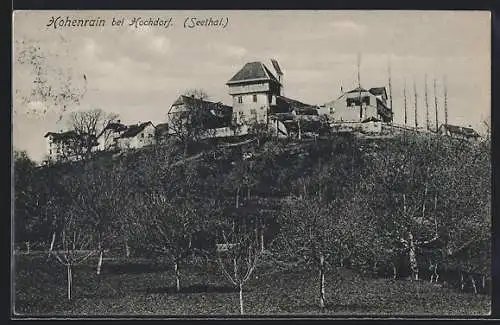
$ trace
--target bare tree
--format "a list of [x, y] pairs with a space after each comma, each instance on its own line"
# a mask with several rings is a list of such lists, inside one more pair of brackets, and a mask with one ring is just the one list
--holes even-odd
[[438, 107], [437, 88], [437, 83], [436, 79], [434, 79], [433, 84], [434, 95], [435, 121], [435, 130], [437, 133], [439, 128], [438, 113]]
[[81, 139], [80, 148], [76, 148], [80, 150], [83, 157], [89, 157], [97, 144], [97, 140], [104, 135], [104, 131], [107, 125], [119, 116], [116, 114], [106, 114], [102, 109], [92, 109], [94, 110], [72, 112], [71, 116], [71, 120], [70, 124], [72, 128]]
[[413, 81], [414, 99], [414, 112], [415, 128], [417, 131], [418, 127], [418, 97], [416, 83], [414, 79]]
[[426, 112], [426, 127], [427, 131], [430, 131], [430, 125], [429, 108], [428, 95], [427, 78], [427, 74], [425, 74], [424, 81], [424, 88], [425, 86], [424, 93], [425, 102]]
[[[64, 66], [54, 61], [62, 56], [66, 56], [67, 53], [51, 53], [41, 45], [39, 41], [27, 39], [16, 40], [15, 47], [15, 63], [22, 67], [29, 68], [26, 72], [28, 78], [32, 80], [31, 89], [20, 88], [16, 88], [16, 97], [26, 104], [33, 102], [42, 102], [48, 107], [56, 107], [60, 112], [59, 120], [63, 119], [63, 114], [72, 106], [79, 105], [87, 90], [87, 76], [83, 73], [75, 73], [70, 66]], [[65, 49], [69, 48], [67, 40], [61, 37], [60, 42], [64, 44], [61, 48]], [[36, 113], [46, 114], [46, 111]]]
[[403, 90], [404, 104], [404, 123], [406, 129], [407, 123], [407, 102], [406, 85], [406, 81], [405, 81]]
[[243, 290], [245, 285], [250, 279], [257, 265], [260, 256], [262, 252], [258, 239], [254, 235], [253, 227], [247, 225], [243, 222], [239, 222], [235, 225], [233, 222], [231, 225], [223, 224], [219, 227], [219, 243], [217, 249], [217, 259], [219, 267], [221, 271], [229, 282], [233, 284], [239, 291], [239, 306], [240, 314], [244, 314], [244, 307]]
[[72, 299], [73, 274], [74, 266], [82, 263], [97, 252], [92, 247], [91, 240], [92, 230], [85, 223], [81, 216], [70, 208], [65, 215], [62, 229], [59, 235], [59, 240], [56, 245], [57, 248], [51, 252], [58, 262], [65, 266], [67, 270], [67, 295], [68, 301]]

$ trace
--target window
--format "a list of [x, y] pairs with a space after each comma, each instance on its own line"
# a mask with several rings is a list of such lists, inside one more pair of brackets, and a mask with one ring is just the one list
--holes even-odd
[[253, 96], [253, 102], [257, 102], [257, 96], [255, 93]]
[[242, 103], [243, 101], [242, 100], [242, 96], [238, 96], [238, 103]]
[[142, 133], [141, 136], [141, 138], [144, 138], [144, 133]]

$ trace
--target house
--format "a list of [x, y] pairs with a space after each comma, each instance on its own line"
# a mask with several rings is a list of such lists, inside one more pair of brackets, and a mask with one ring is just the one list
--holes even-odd
[[297, 129], [300, 121], [305, 121], [304, 125], [311, 121], [315, 122], [319, 121], [318, 107], [313, 105], [307, 104], [294, 99], [283, 96], [283, 72], [276, 60], [271, 60], [276, 76], [271, 71], [264, 63], [258, 61], [246, 63], [226, 84], [233, 99], [233, 123], [236, 125], [251, 125], [257, 123], [263, 123], [267, 124], [269, 128], [279, 136], [283, 136], [288, 135], [291, 129]]
[[165, 144], [170, 135], [169, 131], [169, 127], [168, 123], [159, 123], [161, 124], [157, 124], [155, 130], [155, 140], [157, 144]]
[[[233, 120], [236, 125], [246, 125], [254, 123], [268, 123], [268, 116], [271, 105], [276, 105], [276, 97], [281, 95], [283, 85], [262, 62], [249, 62], [244, 65], [227, 83], [229, 95], [231, 95], [233, 100]], [[282, 74], [280, 70], [278, 74], [281, 78]]]
[[117, 144], [117, 148], [121, 150], [132, 149], [136, 149], [155, 144], [155, 127], [152, 122], [148, 121], [148, 122], [134, 124], [127, 126], [127, 128], [116, 140]]
[[82, 159], [88, 142], [95, 148], [98, 144], [95, 136], [88, 136], [84, 134], [79, 134], [73, 130], [57, 133], [55, 132], [49, 132], [44, 135], [46, 139], [48, 161], [74, 161]]
[[168, 121], [166, 126], [168, 134], [174, 134], [178, 132], [186, 131], [185, 128], [189, 128], [189, 125], [198, 123], [202, 130], [213, 130], [215, 136], [227, 134], [232, 124], [233, 108], [220, 102], [214, 102], [189, 96], [181, 95], [170, 107], [167, 118]]
[[[294, 132], [317, 132], [321, 129], [321, 122], [319, 113], [319, 109], [317, 106], [303, 103], [303, 102], [282, 96], [276, 96], [275, 103], [272, 103], [270, 107], [269, 113], [272, 120], [275, 118], [282, 123], [287, 133]], [[281, 130], [280, 125], [278, 125], [278, 130]]]
[[448, 136], [459, 139], [470, 140], [475, 141], [479, 140], [481, 136], [473, 129], [469, 126], [470, 127], [464, 127], [447, 124], [443, 124], [438, 128], [438, 133], [442, 135]]
[[97, 137], [99, 144], [97, 148], [99, 151], [116, 150], [118, 149], [116, 140], [121, 134], [127, 130], [127, 125], [122, 124], [120, 120], [115, 121], [110, 121]]
[[347, 122], [363, 122], [372, 120], [376, 120], [388, 123], [392, 122], [393, 118], [393, 113], [387, 102], [388, 96], [385, 87], [378, 87], [367, 90], [361, 87], [358, 87], [350, 91], [344, 93], [335, 100], [324, 104], [321, 109], [330, 119], [338, 123]]

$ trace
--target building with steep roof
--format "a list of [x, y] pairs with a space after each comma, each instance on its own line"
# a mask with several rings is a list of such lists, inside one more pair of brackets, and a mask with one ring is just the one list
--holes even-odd
[[282, 84], [262, 62], [248, 62], [225, 84], [229, 87], [228, 93], [233, 97], [233, 120], [236, 125], [240, 125], [256, 123], [267, 123], [269, 112], [271, 105], [276, 104], [276, 96], [281, 96]]
[[124, 123], [123, 125], [119, 119], [115, 121], [110, 121], [103, 129], [100, 133], [97, 138], [99, 143], [98, 149], [99, 151], [116, 150], [118, 149], [116, 139], [121, 136], [121, 134], [127, 130], [127, 127]]
[[122, 150], [131, 149], [136, 149], [155, 144], [155, 127], [152, 122], [149, 121], [147, 122], [128, 125], [126, 130], [118, 137], [116, 139], [117, 144], [117, 148]]

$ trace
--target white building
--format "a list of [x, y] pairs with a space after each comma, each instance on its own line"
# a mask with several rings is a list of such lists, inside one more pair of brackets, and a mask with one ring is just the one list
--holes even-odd
[[98, 140], [99, 146], [98, 144], [97, 150], [102, 151], [114, 150], [118, 149], [116, 139], [122, 135], [127, 129], [126, 125], [122, 124], [120, 120], [116, 120], [118, 121], [113, 121], [109, 122], [99, 135]]
[[152, 122], [148, 121], [149, 122], [140, 123], [129, 125], [125, 131], [118, 137], [116, 139], [117, 144], [117, 148], [121, 150], [142, 148], [143, 147], [155, 144], [155, 127]]

